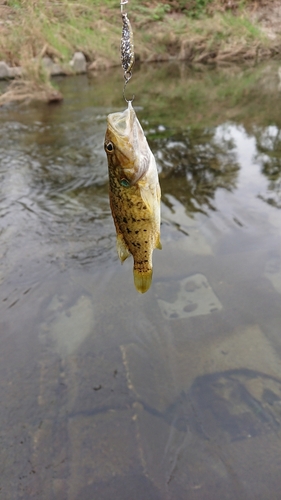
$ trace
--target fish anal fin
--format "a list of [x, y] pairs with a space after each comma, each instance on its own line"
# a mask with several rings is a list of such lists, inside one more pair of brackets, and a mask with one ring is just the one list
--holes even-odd
[[160, 250], [162, 249], [162, 245], [160, 239], [160, 234], [158, 234], [155, 247]]
[[152, 280], [152, 269], [145, 271], [140, 271], [136, 269], [135, 268], [133, 272], [134, 274], [134, 283], [136, 288], [139, 293], [145, 293], [150, 288]]
[[118, 233], [116, 243], [118, 255], [121, 262], [122, 263], [130, 256], [130, 252], [129, 251], [122, 235]]

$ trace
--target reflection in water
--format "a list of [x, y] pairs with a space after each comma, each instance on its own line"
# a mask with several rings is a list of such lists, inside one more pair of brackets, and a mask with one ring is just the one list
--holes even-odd
[[262, 172], [268, 179], [268, 193], [265, 195], [261, 195], [261, 199], [262, 199], [274, 207], [281, 208], [281, 140], [280, 129], [275, 126], [269, 126], [262, 130], [258, 130], [255, 135], [256, 137], [256, 142], [257, 152], [256, 157], [258, 162], [262, 168]]
[[11, 500], [143, 499], [164, 500], [280, 500], [281, 344], [280, 340], [281, 248], [279, 141], [281, 126], [279, 108], [277, 68], [274, 64], [252, 68], [232, 68], [219, 71], [167, 65], [143, 66], [133, 84], [140, 87], [132, 90], [138, 97], [138, 115], [158, 163], [162, 193], [162, 251], [156, 254], [154, 280], [147, 294], [138, 295], [131, 281], [131, 262], [116, 266], [115, 231], [109, 207], [107, 166], [103, 146], [107, 114], [124, 109], [121, 95], [122, 75], [97, 74], [92, 83], [82, 76], [58, 81], [66, 98], [60, 106], [50, 107], [43, 105], [3, 109], [0, 118], [0, 217], [1, 252], [0, 271], [0, 399], [0, 449], [1, 497]]
[[[234, 144], [232, 138], [226, 139], [222, 137], [218, 141], [216, 137], [216, 128], [212, 130], [188, 130], [176, 136], [156, 140], [153, 144], [159, 166], [164, 193], [168, 185], [167, 191], [178, 199], [187, 208], [188, 212], [201, 212], [205, 213], [210, 209], [216, 209], [212, 202], [217, 188], [223, 188], [231, 190], [235, 187], [239, 168], [233, 152]], [[164, 198], [164, 203], [169, 201]]]

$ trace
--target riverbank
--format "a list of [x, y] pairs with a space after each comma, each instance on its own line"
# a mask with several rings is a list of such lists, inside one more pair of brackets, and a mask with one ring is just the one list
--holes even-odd
[[[21, 84], [13, 83], [9, 99], [16, 93], [26, 96], [28, 92], [28, 82], [33, 81], [32, 97], [42, 98], [46, 87], [46, 101], [62, 98], [54, 89], [50, 81], [50, 74], [69, 74], [86, 71], [95, 72], [114, 66], [120, 66], [120, 43], [121, 23], [119, 2], [111, 0], [97, 1], [93, 7], [91, 0], [50, 2], [43, 2], [39, 0], [0, 0], [0, 61], [7, 65], [8, 71], [4, 77], [21, 75]], [[127, 7], [134, 33], [136, 60], [140, 62], [156, 62], [172, 60], [185, 60], [192, 63], [219, 64], [248, 61], [257, 62], [267, 58], [281, 57], [281, 7], [279, 1], [262, 0], [258, 5], [252, 0], [244, 1], [242, 9], [240, 2], [233, 0], [194, 0], [186, 3], [180, 0], [147, 3], [130, 0]], [[84, 70], [77, 70], [73, 61], [73, 55], [78, 53], [84, 57]], [[40, 85], [40, 92], [36, 94], [35, 87]], [[0, 102], [6, 102], [2, 95]], [[17, 93], [19, 86], [22, 92]]]

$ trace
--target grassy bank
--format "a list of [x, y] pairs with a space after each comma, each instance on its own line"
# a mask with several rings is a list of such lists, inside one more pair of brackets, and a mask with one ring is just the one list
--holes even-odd
[[[181, 0], [161, 2], [141, 2], [137, 0], [130, 0], [127, 5], [134, 31], [136, 55], [142, 60], [165, 58], [172, 56], [194, 59], [202, 58], [208, 59], [208, 53], [213, 60], [220, 54], [225, 56], [240, 52], [241, 59], [247, 52], [249, 58], [258, 45], [261, 53], [279, 45], [281, 41], [281, 35], [269, 38], [254, 14], [254, 2], [249, 0], [237, 3], [220, 0], [192, 0], [188, 2]], [[22, 65], [26, 58], [36, 57], [46, 47], [45, 52], [57, 61], [69, 61], [74, 51], [83, 51], [88, 61], [103, 60], [103, 64], [108, 66], [119, 63], [119, 49], [121, 25], [119, 1], [113, 0], [64, 0], [47, 2], [42, 0], [6, 0], [0, 10], [2, 22], [0, 33], [0, 58], [11, 65]], [[230, 9], [227, 5], [236, 6]]]
[[[275, 7], [278, 14], [278, 2], [270, 1], [270, 9], [266, 0], [259, 2], [258, 12], [254, 0], [237, 1], [233, 0], [166, 0], [161, 2], [130, 0], [127, 6], [134, 33], [136, 58], [141, 61], [160, 61], [174, 58], [188, 60], [193, 62], [216, 63], [249, 59], [257, 60], [281, 53], [281, 34], [267, 18], [265, 23], [263, 17], [267, 11], [276, 19]], [[45, 55], [62, 64], [68, 63], [75, 51], [83, 52], [88, 62], [97, 70], [120, 64], [120, 35], [121, 31], [120, 2], [115, 0], [62, 0], [58, 1], [28, 0], [0, 0], [0, 60], [4, 60], [11, 66], [27, 67], [32, 59]]]

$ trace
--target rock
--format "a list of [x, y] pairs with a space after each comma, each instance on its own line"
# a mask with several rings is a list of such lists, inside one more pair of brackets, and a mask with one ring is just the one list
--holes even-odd
[[53, 63], [52, 67], [51, 68], [51, 76], [55, 76], [64, 75], [66, 74], [66, 71], [57, 63]]
[[46, 56], [42, 58], [42, 64], [45, 69], [50, 73], [51, 73], [51, 69], [53, 65], [53, 62], [51, 58], [47, 56]]
[[47, 98], [47, 102], [50, 103], [57, 103], [62, 101], [63, 100], [63, 96], [62, 93], [55, 89], [49, 92], [48, 91]]
[[206, 277], [202, 274], [198, 273], [173, 283], [173, 287], [169, 286], [169, 290], [165, 287], [165, 283], [156, 283], [157, 297], [158, 304], [164, 318], [172, 320], [178, 318], [187, 318], [192, 316], [207, 315], [222, 309], [222, 305], [209, 284]]
[[9, 78], [9, 68], [7, 64], [3, 61], [0, 61], [0, 79], [4, 79]]
[[55, 63], [54, 63], [52, 59], [50, 57], [46, 56], [42, 58], [42, 64], [43, 66], [51, 76], [65, 75], [66, 73], [60, 65], [61, 64]]
[[14, 78], [23, 76], [22, 75], [22, 68], [20, 67], [10, 67], [8, 68], [9, 72], [9, 78]]
[[104, 58], [101, 57], [92, 62], [88, 68], [89, 71], [94, 71], [107, 69], [109, 68], [109, 64], [107, 60]]
[[70, 61], [70, 65], [75, 73], [77, 74], [86, 73], [86, 59], [83, 53], [81, 52], [76, 52], [73, 57], [74, 58]]
[[149, 55], [145, 62], [166, 62], [173, 59], [173, 57], [166, 53], [159, 54], [155, 53], [154, 53], [150, 55]]

